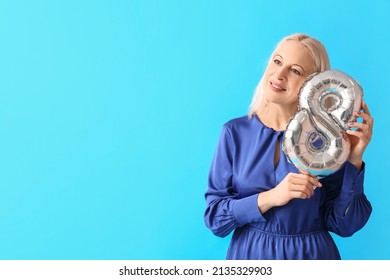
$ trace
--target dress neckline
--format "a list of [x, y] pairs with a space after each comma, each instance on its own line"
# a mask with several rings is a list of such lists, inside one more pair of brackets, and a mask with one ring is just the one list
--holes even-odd
[[255, 120], [261, 124], [261, 126], [262, 126], [267, 129], [271, 130], [275, 133], [277, 134], [281, 134], [285, 132], [285, 129], [281, 130], [276, 130], [264, 124], [260, 119], [257, 114], [254, 114], [254, 117], [257, 119]]

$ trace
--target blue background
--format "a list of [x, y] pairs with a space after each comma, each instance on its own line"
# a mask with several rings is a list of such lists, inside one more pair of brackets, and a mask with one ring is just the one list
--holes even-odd
[[374, 137], [364, 157], [367, 163], [365, 190], [373, 206], [373, 214], [366, 227], [350, 238], [335, 238], [344, 259], [390, 259], [389, 186], [389, 134], [386, 113], [389, 109], [389, 5], [384, 1], [205, 1], [102, 0], [86, 1], [26, 1], [14, 0], [0, 2], [0, 259], [224, 259], [229, 240], [216, 237], [205, 227], [203, 220], [208, 171], [222, 124], [230, 119], [247, 113], [254, 89], [264, 70], [270, 53], [281, 38], [294, 32], [304, 32], [321, 40], [328, 49], [332, 67], [348, 73], [362, 84], [366, 101], [375, 119]]

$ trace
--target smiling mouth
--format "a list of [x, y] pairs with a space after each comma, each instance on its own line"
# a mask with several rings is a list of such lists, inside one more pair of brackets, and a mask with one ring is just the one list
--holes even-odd
[[271, 82], [270, 83], [271, 87], [276, 90], [279, 91], [285, 91], [287, 90]]

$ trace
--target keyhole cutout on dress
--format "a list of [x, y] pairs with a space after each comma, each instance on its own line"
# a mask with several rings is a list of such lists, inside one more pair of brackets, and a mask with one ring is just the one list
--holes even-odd
[[280, 143], [279, 136], [276, 141], [275, 149], [274, 160], [274, 168], [276, 171], [277, 166], [279, 162], [280, 156]]

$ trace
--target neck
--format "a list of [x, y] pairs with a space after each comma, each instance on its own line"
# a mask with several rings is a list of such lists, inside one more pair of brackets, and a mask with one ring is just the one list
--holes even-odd
[[286, 106], [281, 106], [277, 104], [270, 103], [261, 111], [262, 112], [257, 114], [259, 118], [263, 123], [265, 125], [277, 131], [284, 130], [285, 130], [288, 123], [296, 111], [296, 108], [286, 108]]

